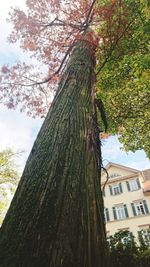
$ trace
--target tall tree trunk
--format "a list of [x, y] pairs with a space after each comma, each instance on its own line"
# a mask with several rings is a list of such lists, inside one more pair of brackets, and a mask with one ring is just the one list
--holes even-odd
[[0, 267], [7, 267], [102, 267], [106, 266], [106, 250], [105, 235], [103, 217], [103, 204], [100, 187], [96, 141], [96, 136], [95, 123], [93, 118], [94, 112], [94, 82], [95, 78], [94, 71], [95, 61], [94, 48], [88, 43], [80, 41], [73, 52], [68, 65], [60, 83], [58, 90], [48, 114], [38, 135], [31, 152], [14, 198], [12, 202], [1, 229], [0, 236]]

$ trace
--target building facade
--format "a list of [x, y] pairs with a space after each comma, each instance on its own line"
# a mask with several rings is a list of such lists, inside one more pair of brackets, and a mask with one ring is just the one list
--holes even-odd
[[143, 237], [150, 245], [150, 235], [149, 231], [150, 225], [150, 169], [143, 171], [141, 171], [110, 162], [105, 168], [107, 170], [102, 172], [102, 187], [104, 199], [104, 214], [106, 225], [106, 230], [107, 236], [113, 235], [117, 232], [121, 230], [127, 230], [132, 232], [138, 243], [138, 232], [142, 232]]

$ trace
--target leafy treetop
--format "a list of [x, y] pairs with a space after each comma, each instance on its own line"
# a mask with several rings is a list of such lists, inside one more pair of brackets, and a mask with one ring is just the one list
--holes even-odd
[[[72, 1], [62, 0], [26, 0], [27, 10], [23, 11], [15, 7], [10, 14], [10, 20], [13, 24], [13, 30], [9, 37], [9, 42], [14, 43], [19, 40], [21, 48], [30, 54], [32, 61], [36, 60], [36, 64], [29, 64], [18, 62], [14, 66], [2, 65], [0, 78], [1, 82], [0, 93], [0, 99], [3, 99], [3, 103], [9, 108], [15, 108], [19, 103], [22, 110], [26, 111], [28, 115], [34, 116], [38, 115], [42, 116], [46, 114], [48, 108], [51, 100], [50, 93], [56, 90], [58, 83], [69, 58], [69, 56], [73, 48], [79, 40], [85, 40], [94, 44], [101, 61], [99, 64], [99, 71], [101, 70], [110, 57], [113, 51], [119, 43], [121, 38], [128, 36], [130, 26], [132, 23], [132, 7], [127, 1], [119, 0], [106, 1], [86, 0], [76, 0]], [[89, 28], [93, 30], [85, 34]]]
[[126, 40], [124, 39], [121, 45], [121, 49], [115, 51], [111, 59], [103, 69], [100, 76], [98, 77], [97, 88], [97, 97], [103, 99], [105, 106], [108, 120], [109, 130], [112, 134], [118, 133], [120, 140], [123, 144], [126, 151], [135, 151], [138, 149], [144, 149], [148, 157], [150, 158], [150, 111], [149, 107], [150, 103], [150, 56], [149, 58], [150, 50], [149, 42], [150, 30], [150, 12], [150, 8], [144, 4], [147, 2], [143, 0], [143, 5], [137, 6], [136, 21], [130, 28], [133, 34], [129, 36]]
[[25, 51], [29, 52], [31, 59], [34, 64], [28, 64], [24, 62], [17, 62], [14, 66], [2, 65], [0, 76], [1, 83], [0, 88], [0, 100], [9, 108], [14, 108], [19, 104], [21, 110], [32, 116], [45, 116], [51, 101], [51, 93], [55, 91], [59, 82], [72, 50], [79, 40], [83, 40], [90, 43], [95, 46], [97, 63], [96, 73], [97, 75], [97, 97], [103, 99], [106, 106], [106, 111], [108, 119], [109, 133], [121, 133], [121, 140], [127, 150], [131, 149], [133, 151], [144, 148], [148, 155], [150, 155], [149, 140], [149, 101], [149, 43], [149, 20], [150, 14], [148, 0], [77, 0], [71, 1], [63, 0], [26, 0], [26, 12], [15, 7], [10, 14], [10, 20], [13, 24], [13, 30], [9, 38], [9, 42], [14, 43], [19, 40], [21, 48]]

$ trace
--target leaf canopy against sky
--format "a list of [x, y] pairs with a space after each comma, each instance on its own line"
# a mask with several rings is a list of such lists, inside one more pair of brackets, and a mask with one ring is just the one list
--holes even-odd
[[118, 132], [120, 135], [120, 140], [123, 144], [126, 150], [136, 151], [138, 149], [144, 149], [148, 157], [150, 158], [150, 89], [150, 48], [149, 44], [150, 30], [150, 13], [148, 13], [149, 7], [144, 5], [137, 10], [136, 21], [131, 28], [133, 34], [121, 43], [121, 49], [115, 51], [115, 52], [111, 59], [105, 67], [98, 78], [97, 89], [97, 96], [103, 99], [105, 104], [109, 127], [109, 131], [114, 134]]
[[[123, 1], [108, 2], [107, 5], [103, 1], [89, 0], [82, 1], [78, 0], [72, 1], [40, 1], [36, 0], [32, 1], [26, 1], [27, 8], [26, 12], [16, 8], [11, 13], [10, 20], [13, 24], [14, 28], [8, 40], [13, 43], [19, 40], [21, 48], [25, 51], [30, 52], [31, 58], [31, 62], [35, 62], [35, 58], [37, 64], [29, 65], [19, 62], [13, 66], [4, 65], [1, 70], [2, 71], [1, 80], [1, 98], [5, 96], [5, 103], [9, 108], [13, 108], [20, 102], [23, 108], [32, 115], [45, 114], [50, 103], [50, 92], [57, 90], [57, 83], [60, 79], [62, 71], [66, 64], [72, 49], [76, 42], [84, 38], [83, 34], [89, 26], [96, 32], [95, 36], [90, 34], [86, 37], [91, 42], [95, 42], [99, 52], [103, 54], [104, 50], [103, 43], [106, 42], [105, 47], [110, 53], [110, 40], [113, 45], [124, 30], [125, 25], [128, 25], [128, 18], [127, 20]], [[111, 21], [116, 25], [117, 20], [121, 20], [118, 26], [118, 30], [112, 33], [103, 31], [103, 26]], [[121, 18], [118, 14], [117, 16], [118, 10], [123, 10], [123, 14]], [[114, 21], [111, 19], [114, 13]], [[113, 29], [114, 25], [108, 25]]]
[[[35, 116], [45, 116], [51, 101], [51, 93], [57, 89], [57, 84], [66, 65], [71, 52], [77, 41], [85, 38], [84, 32], [90, 27], [95, 33], [95, 35], [90, 33], [85, 37], [97, 47], [97, 59], [98, 95], [103, 98], [106, 103], [106, 107], [109, 124], [109, 132], [116, 133], [120, 127], [123, 131], [122, 139], [127, 148], [134, 150], [144, 148], [143, 140], [148, 138], [148, 134], [142, 130], [148, 117], [148, 107], [144, 113], [145, 119], [143, 123], [143, 110], [138, 117], [136, 111], [134, 116], [138, 118], [137, 129], [132, 127], [135, 122], [131, 117], [135, 109], [140, 111], [148, 96], [148, 67], [144, 67], [145, 62], [136, 75], [140, 76], [139, 80], [132, 78], [135, 67], [128, 73], [127, 72], [131, 65], [137, 64], [141, 66], [141, 60], [148, 63], [148, 58], [147, 45], [141, 49], [142, 43], [148, 42], [148, 28], [149, 8], [146, 0], [137, 1], [129, 0], [96, 1], [88, 0], [63, 1], [55, 0], [44, 1], [32, 0], [26, 0], [27, 8], [25, 12], [16, 8], [11, 12], [10, 19], [14, 26], [12, 33], [9, 37], [9, 41], [16, 43], [18, 39], [23, 50], [29, 52], [33, 64], [29, 65], [19, 62], [13, 66], [4, 65], [1, 70], [1, 84], [0, 97], [5, 105], [9, 108], [15, 108], [18, 104], [28, 115]], [[143, 87], [147, 92], [143, 98]], [[133, 137], [138, 136], [141, 141], [137, 141]], [[129, 119], [125, 118], [128, 113], [130, 110]], [[128, 102], [123, 100], [127, 98]], [[138, 97], [139, 93], [142, 97]], [[134, 85], [134, 90], [131, 89]], [[142, 106], [141, 98], [143, 102]]]

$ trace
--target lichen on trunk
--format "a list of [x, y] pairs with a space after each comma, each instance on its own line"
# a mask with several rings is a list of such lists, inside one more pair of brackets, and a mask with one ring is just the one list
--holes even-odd
[[58, 90], [46, 118], [34, 144], [17, 190], [1, 229], [0, 234], [0, 266], [5, 267], [97, 267], [106, 267], [106, 249], [103, 213], [103, 203], [100, 188], [100, 179], [97, 161], [97, 153], [94, 120], [93, 121], [94, 107], [94, 90], [95, 76], [94, 72], [95, 62], [95, 54], [94, 47], [89, 43], [84, 41], [80, 41], [73, 50], [70, 60], [61, 80]]

